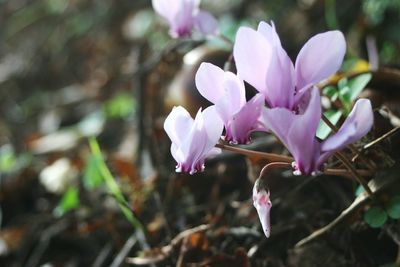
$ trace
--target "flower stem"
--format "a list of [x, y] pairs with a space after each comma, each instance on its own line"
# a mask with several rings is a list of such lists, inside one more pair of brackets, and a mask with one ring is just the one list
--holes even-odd
[[216, 144], [216, 147], [229, 151], [251, 157], [258, 157], [266, 159], [272, 162], [281, 162], [290, 163], [294, 161], [295, 160], [291, 157], [286, 156], [277, 154], [254, 151], [242, 148], [227, 145], [223, 144]]
[[269, 193], [269, 189], [265, 180], [264, 177], [267, 173], [273, 169], [282, 168], [291, 167], [291, 163], [285, 162], [273, 162], [265, 165], [260, 172], [259, 176], [258, 177], [255, 182], [255, 188], [258, 193], [261, 189], [264, 189], [268, 191]]
[[273, 169], [280, 168], [291, 167], [291, 163], [285, 162], [273, 162], [265, 165], [260, 172], [258, 179], [260, 179], [269, 171]]

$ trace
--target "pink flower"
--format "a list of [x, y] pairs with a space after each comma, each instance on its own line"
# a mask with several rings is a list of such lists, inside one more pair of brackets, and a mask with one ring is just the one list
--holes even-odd
[[223, 124], [218, 115], [214, 106], [208, 107], [203, 111], [199, 110], [194, 121], [188, 112], [183, 107], [179, 106], [174, 108], [167, 117], [164, 124], [164, 128], [172, 142], [171, 147], [171, 153], [177, 163], [176, 172], [186, 172], [193, 174], [204, 169], [204, 162], [207, 157], [213, 156], [221, 152], [220, 149], [214, 147], [218, 141], [222, 133], [223, 128]]
[[253, 206], [256, 208], [263, 230], [264, 233], [267, 238], [269, 237], [271, 232], [270, 219], [270, 209], [272, 208], [272, 204], [270, 200], [270, 192], [263, 188], [261, 188], [260, 183], [262, 182], [259, 178], [255, 183], [253, 189]]
[[245, 89], [243, 81], [239, 79], [236, 75], [231, 72], [226, 72], [216, 66], [209, 63], [202, 63], [197, 71], [195, 80], [197, 88], [201, 95], [214, 104], [218, 113], [224, 124], [226, 131], [225, 140], [231, 143], [238, 144], [247, 144], [250, 140], [250, 135], [253, 131], [260, 130], [265, 130], [260, 120], [263, 104], [264, 106], [264, 97], [260, 94], [255, 95], [250, 101], [246, 102]]
[[247, 27], [241, 27], [237, 33], [233, 52], [239, 77], [243, 78], [247, 82], [264, 95], [267, 103], [270, 108], [281, 107], [293, 110], [297, 109], [303, 95], [315, 84], [327, 78], [336, 72], [340, 67], [345, 54], [346, 46], [343, 34], [339, 31], [330, 31], [316, 35], [309, 40], [300, 51], [294, 66], [283, 47], [273, 25], [271, 26], [265, 22], [261, 22], [258, 27], [257, 31]]
[[270, 109], [265, 107], [263, 117], [270, 130], [279, 138], [291, 153], [295, 160], [294, 168], [296, 169], [295, 174], [302, 174], [307, 175], [321, 171], [326, 160], [335, 152], [358, 140], [368, 133], [373, 125], [373, 114], [370, 101], [366, 99], [359, 99], [356, 103], [348, 117], [338, 131], [338, 132], [329, 137], [321, 143], [317, 141], [315, 137], [317, 128], [321, 118], [321, 110], [320, 97], [318, 89], [311, 89], [311, 97], [308, 104], [305, 108], [304, 113], [297, 114], [291, 110], [279, 107]]
[[167, 21], [170, 27], [170, 33], [172, 37], [182, 37], [191, 35], [193, 29], [196, 28], [201, 34], [216, 34], [218, 31], [218, 22], [210, 13], [199, 9], [200, 0], [152, 0], [152, 4], [155, 11]]

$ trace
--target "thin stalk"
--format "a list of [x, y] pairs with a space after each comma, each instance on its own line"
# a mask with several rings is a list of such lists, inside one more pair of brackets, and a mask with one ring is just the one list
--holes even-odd
[[264, 177], [267, 173], [273, 169], [282, 168], [291, 167], [291, 163], [285, 162], [273, 162], [265, 165], [260, 172], [260, 173], [258, 177], [255, 182], [255, 185], [254, 185], [257, 192], [258, 192], [262, 189], [265, 189], [269, 191], [269, 189], [265, 180]]
[[[327, 169], [322, 172], [326, 175], [330, 175], [343, 176], [349, 178], [353, 178], [353, 176], [349, 170], [345, 169]], [[360, 170], [358, 169], [356, 170], [359, 176], [368, 177], [372, 175], [373, 174], [371, 171], [367, 170]]]
[[[376, 170], [375, 166], [372, 166], [370, 162], [357, 151], [356, 147], [352, 144], [350, 144], [349, 147], [352, 152], [358, 156], [363, 163], [367, 165], [367, 166], [370, 170], [374, 171]], [[325, 124], [335, 133], [337, 133], [338, 132], [338, 128], [330, 122], [328, 118], [327, 118], [323, 113], [321, 117]]]
[[367, 144], [363, 147], [364, 150], [369, 148], [379, 143], [385, 139], [389, 137], [395, 133], [399, 130], [400, 130], [400, 126], [397, 126], [388, 132], [378, 138]]
[[345, 166], [356, 180], [360, 183], [371, 199], [375, 200], [375, 197], [372, 192], [367, 183], [362, 176], [359, 175], [357, 171], [345, 156], [340, 152], [336, 152], [335, 155]]
[[277, 154], [254, 151], [242, 148], [221, 144], [216, 144], [216, 147], [229, 151], [251, 157], [260, 157], [268, 160], [272, 162], [280, 162], [291, 163], [295, 160], [291, 157], [285, 156]]
[[273, 169], [289, 167], [291, 167], [291, 163], [285, 162], [271, 162], [273, 163], [266, 164], [262, 169], [260, 172], [258, 179], [260, 179], [269, 171]]

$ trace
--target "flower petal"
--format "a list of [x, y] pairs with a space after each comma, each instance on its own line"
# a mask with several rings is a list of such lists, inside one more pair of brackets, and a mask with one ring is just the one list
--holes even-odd
[[266, 77], [273, 51], [272, 46], [262, 34], [248, 27], [240, 27], [237, 33], [234, 45], [233, 52], [237, 70], [238, 76], [246, 81], [259, 91], [265, 95], [267, 94], [266, 89]]
[[296, 81], [297, 88], [300, 92], [304, 88], [317, 83], [327, 78], [335, 73], [341, 66], [346, 50], [346, 43], [343, 34], [339, 31], [330, 31], [313, 36], [303, 47], [297, 57], [295, 65], [296, 77], [297, 83]]
[[250, 134], [255, 131], [262, 130], [264, 132], [265, 128], [261, 121], [262, 108], [264, 104], [264, 97], [261, 93], [257, 94], [244, 105], [225, 125], [226, 129], [226, 133], [225, 140], [233, 143], [240, 144], [244, 144], [249, 143], [250, 139]]
[[270, 66], [268, 70], [266, 78], [267, 92], [266, 98], [270, 107], [284, 107], [289, 109], [293, 109], [294, 100], [295, 92], [295, 74], [293, 65], [291, 60], [283, 49], [282, 47], [276, 47], [275, 52], [271, 57]]
[[208, 12], [206, 11], [200, 10], [195, 18], [195, 23], [196, 27], [199, 31], [201, 33], [205, 35], [217, 35], [218, 33], [218, 23], [217, 19]]
[[321, 147], [322, 151], [331, 151], [338, 150], [343, 148], [349, 144], [357, 141], [364, 136], [369, 132], [373, 125], [373, 113], [371, 104], [369, 99], [359, 99], [355, 104], [351, 112], [345, 121], [336, 134], [332, 135], [323, 142]]
[[304, 174], [309, 174], [317, 168], [316, 162], [319, 155], [319, 145], [315, 138], [316, 131], [321, 117], [321, 108], [319, 91], [317, 89], [313, 89], [311, 93], [311, 98], [304, 113], [296, 115], [290, 110], [282, 108], [265, 109], [263, 115], [265, 123], [270, 130], [275, 133], [280, 140], [284, 143], [295, 159], [298, 170]]
[[242, 107], [246, 104], [246, 100], [244, 83], [234, 74], [230, 72], [224, 72], [224, 80], [223, 87], [224, 93], [222, 97], [215, 103], [218, 112], [225, 125], [235, 114], [239, 112]]
[[164, 128], [167, 134], [173, 143], [180, 145], [187, 136], [188, 130], [192, 128], [194, 122], [192, 118], [187, 110], [181, 106], [178, 106], [173, 108], [169, 115], [167, 117], [164, 123]]
[[213, 147], [214, 147], [220, 138], [223, 130], [223, 123], [221, 119], [219, 117], [216, 109], [215, 106], [210, 106], [203, 111], [202, 115], [203, 117], [204, 129], [207, 134], [208, 139], [208, 143], [206, 147], [208, 151], [209, 150]]
[[210, 63], [202, 62], [196, 74], [195, 79], [195, 83], [198, 90], [201, 95], [212, 103], [216, 103], [223, 97], [225, 92], [224, 87], [224, 82], [225, 72], [218, 67]]
[[218, 112], [225, 124], [230, 120], [233, 115], [239, 111], [246, 102], [244, 83], [234, 74], [230, 72], [225, 72], [215, 65], [208, 63], [202, 63], [199, 68], [196, 74], [195, 80], [197, 88], [201, 95], [216, 105]]
[[180, 8], [180, 1], [174, 1], [156, 0], [152, 0], [152, 5], [155, 11], [161, 16], [165, 19], [171, 24], [174, 20]]
[[272, 21], [270, 25], [264, 21], [261, 21], [258, 26], [257, 31], [264, 35], [264, 36], [273, 46], [277, 47], [281, 47], [281, 44], [280, 39], [276, 31], [275, 26]]

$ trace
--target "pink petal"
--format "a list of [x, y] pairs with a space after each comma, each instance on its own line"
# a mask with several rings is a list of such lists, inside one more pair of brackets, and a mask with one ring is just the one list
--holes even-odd
[[222, 119], [225, 125], [246, 103], [246, 100], [244, 83], [234, 74], [230, 72], [224, 72], [224, 81], [223, 85], [224, 95], [215, 103], [218, 112]]
[[264, 233], [267, 238], [269, 237], [271, 232], [270, 219], [270, 210], [272, 206], [272, 204], [269, 197], [269, 192], [268, 192], [264, 189], [258, 189], [257, 182], [256, 182], [253, 188], [253, 204], [257, 211], [263, 230]]
[[238, 76], [246, 81], [254, 87], [261, 93], [267, 96], [266, 78], [273, 50], [272, 46], [263, 35], [252, 29], [247, 27], [240, 27], [237, 33], [235, 42], [234, 44], [233, 53], [236, 65]]
[[199, 110], [194, 121], [193, 120], [185, 109], [181, 107], [175, 107], [169, 115], [164, 123], [164, 127], [168, 135], [172, 139], [171, 150], [171, 154], [177, 162], [176, 172], [188, 172], [191, 174], [203, 170], [204, 162], [205, 158], [220, 152], [220, 150], [214, 148], [222, 133], [223, 128], [223, 124], [218, 115], [213, 105], [202, 112]]
[[371, 104], [369, 99], [359, 99], [355, 104], [351, 112], [343, 124], [340, 128], [338, 132], [327, 139], [323, 142], [321, 147], [322, 151], [330, 151], [339, 150], [343, 148], [349, 144], [359, 140], [369, 132], [373, 125], [373, 113]]
[[302, 90], [303, 88], [319, 82], [326, 79], [335, 73], [340, 68], [346, 51], [346, 43], [343, 34], [339, 31], [329, 31], [324, 33], [318, 34], [311, 38], [303, 47], [299, 53], [295, 64], [297, 87], [298, 90]]
[[213, 16], [208, 12], [200, 10], [197, 15], [195, 19], [195, 23], [196, 27], [199, 31], [201, 33], [205, 35], [217, 35], [218, 33], [218, 22], [214, 16]]
[[244, 83], [234, 74], [230, 72], [225, 72], [215, 65], [208, 63], [202, 63], [197, 71], [195, 80], [197, 88], [201, 95], [216, 105], [218, 112], [224, 122], [225, 123], [230, 120], [233, 115], [239, 111], [246, 102]]
[[177, 106], [179, 107], [174, 107], [170, 113], [167, 117], [164, 123], [164, 128], [167, 134], [173, 143], [180, 145], [187, 136], [187, 131], [192, 128], [194, 122], [188, 111], [181, 106]]
[[318, 171], [317, 160], [319, 156], [319, 143], [315, 140], [316, 131], [320, 121], [321, 115], [321, 106], [319, 90], [317, 89], [312, 89], [310, 101], [304, 113], [298, 116], [298, 117], [293, 123], [288, 133], [288, 146], [296, 161], [297, 169], [304, 174], [309, 174], [314, 171]]
[[204, 126], [203, 126], [208, 138], [206, 147], [205, 149], [207, 153], [213, 148], [220, 138], [223, 130], [223, 123], [221, 119], [219, 117], [216, 109], [215, 106], [211, 106], [207, 108], [202, 112]]
[[152, 0], [152, 5], [155, 11], [161, 16], [165, 19], [171, 24], [174, 20], [180, 8], [180, 1], [174, 1], [156, 0]]
[[263, 115], [265, 123], [274, 134], [284, 143], [295, 159], [298, 170], [304, 174], [309, 174], [312, 172], [317, 170], [317, 159], [319, 155], [319, 145], [315, 139], [316, 130], [320, 121], [321, 113], [321, 108], [319, 91], [317, 89], [313, 89], [311, 93], [311, 98], [304, 113], [296, 115], [290, 110], [282, 108], [265, 109]]
[[257, 94], [251, 99], [235, 114], [232, 117], [225, 125], [226, 129], [226, 133], [225, 140], [233, 143], [240, 144], [244, 144], [249, 143], [250, 139], [250, 134], [255, 131], [261, 130], [265, 130], [265, 128], [261, 122], [262, 107], [264, 106], [264, 97], [261, 93]]
[[283, 49], [282, 47], [276, 47], [275, 52], [271, 58], [269, 70], [268, 70], [266, 79], [267, 89], [267, 94], [266, 98], [270, 107], [284, 107], [289, 109], [293, 109], [295, 92], [295, 79], [294, 68], [291, 60]]
[[277, 47], [281, 47], [281, 44], [280, 39], [276, 31], [275, 26], [272, 21], [271, 24], [271, 25], [263, 21], [261, 21], [258, 26], [258, 27], [257, 31], [264, 35], [264, 36], [273, 46]]
[[201, 95], [208, 100], [214, 104], [218, 102], [224, 95], [224, 82], [225, 72], [218, 67], [210, 63], [201, 63], [201, 64], [196, 74], [195, 79], [195, 83], [198, 90]]

